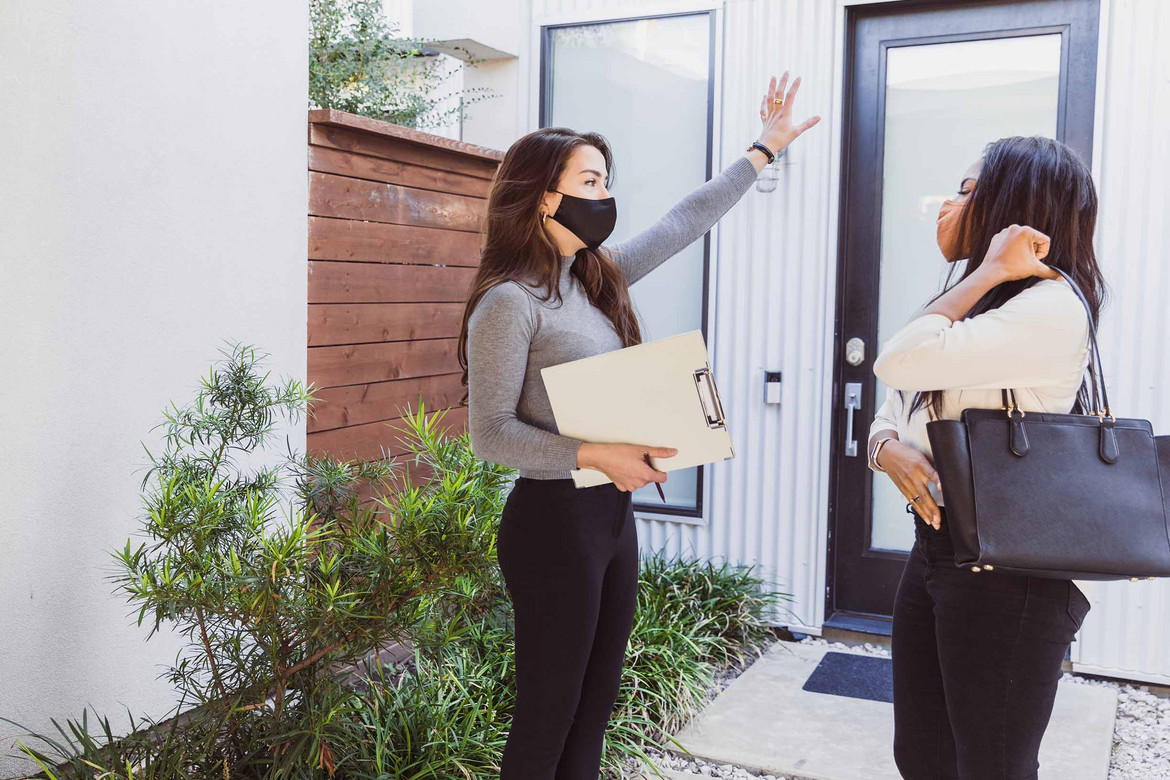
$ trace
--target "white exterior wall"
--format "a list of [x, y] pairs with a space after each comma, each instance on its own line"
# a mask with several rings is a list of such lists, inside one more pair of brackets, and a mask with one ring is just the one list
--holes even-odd
[[[1166, 128], [1170, 121], [1170, 56], [1165, 49], [1170, 36], [1170, 7], [1162, 0], [1106, 0], [1102, 14], [1102, 40], [1099, 60], [1098, 105], [1094, 138], [1094, 172], [1100, 203], [1096, 250], [1112, 294], [1102, 317], [1100, 344], [1113, 414], [1151, 419], [1156, 434], [1170, 434], [1170, 223], [1170, 199], [1166, 192], [1170, 166], [1170, 151], [1166, 143]], [[1094, 605], [1071, 652], [1076, 669], [1088, 672], [1170, 684], [1170, 579], [1137, 582], [1093, 582], [1085, 590]]]
[[[306, 377], [307, 1], [187, 3], [57, 2], [0, 2], [0, 147], [6, 152], [0, 202], [0, 307], [7, 323], [0, 344], [0, 480], [0, 714], [37, 731], [54, 733], [49, 719], [79, 718], [85, 705], [108, 717], [116, 734], [126, 731], [126, 711], [159, 718], [177, 703], [159, 673], [174, 660], [182, 638], [164, 631], [145, 643], [149, 625], [139, 628], [133, 608], [113, 593], [111, 549], [120, 549], [140, 526], [140, 484], [148, 461], [140, 443], [161, 452], [163, 430], [151, 431], [170, 402], [188, 403], [226, 338], [244, 341], [271, 355], [266, 364], [274, 376]], [[16, 728], [0, 721], [0, 775], [9, 776], [29, 766], [9, 757]], [[304, 423], [277, 432], [279, 445], [304, 450]]]
[[[834, 106], [834, 66], [839, 57], [833, 36], [834, 7], [823, 0], [798, 0], [794, 2], [727, 3], [724, 14], [722, 136], [720, 147], [724, 161], [734, 160], [760, 132], [759, 101], [771, 75], [787, 71], [802, 78], [796, 109], [800, 119], [819, 113], [822, 121], [789, 147], [776, 190], [768, 195], [754, 191], [719, 223], [716, 312], [713, 337], [714, 369], [737, 443], [737, 459], [713, 467], [714, 489], [707, 528], [697, 529], [691, 545], [704, 555], [758, 565], [783, 593], [792, 593], [791, 616], [778, 622], [809, 633], [819, 633], [824, 619], [832, 378], [836, 209], [828, 194], [835, 189], [832, 157], [839, 125]], [[782, 370], [783, 388], [780, 408], [761, 403], [764, 370]]]

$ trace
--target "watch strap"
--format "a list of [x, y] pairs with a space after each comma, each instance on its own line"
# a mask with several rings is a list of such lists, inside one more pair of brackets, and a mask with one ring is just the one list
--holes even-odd
[[776, 155], [765, 145], [761, 142], [757, 140], [752, 143], [747, 149], [747, 151], [751, 151], [753, 149], [758, 149], [768, 158], [768, 164], [774, 162]]

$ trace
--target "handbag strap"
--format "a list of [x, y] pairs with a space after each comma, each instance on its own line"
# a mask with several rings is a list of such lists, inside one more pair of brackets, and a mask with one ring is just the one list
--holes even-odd
[[[1092, 310], [1084, 294], [1070, 275], [1062, 269], [1049, 266], [1065, 279], [1084, 307], [1088, 318], [1090, 342], [1089, 358], [1090, 399], [1094, 406], [1092, 413], [1102, 417], [1111, 416], [1096, 331]], [[1010, 411], [1018, 407], [1014, 390], [1002, 389], [1001, 393], [1004, 408]]]

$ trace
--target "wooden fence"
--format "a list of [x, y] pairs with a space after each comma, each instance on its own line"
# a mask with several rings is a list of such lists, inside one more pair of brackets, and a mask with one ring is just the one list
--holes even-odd
[[[467, 408], [458, 404], [462, 393], [456, 350], [464, 302], [479, 259], [479, 237], [490, 181], [503, 155], [499, 152], [331, 109], [309, 110], [308, 349], [308, 380], [320, 388], [308, 426], [308, 451], [364, 460], [405, 453], [398, 428], [405, 409], [418, 409], [420, 396], [428, 411], [447, 409], [441, 425], [457, 435], [466, 430]], [[427, 477], [426, 471], [411, 464], [412, 482]]]

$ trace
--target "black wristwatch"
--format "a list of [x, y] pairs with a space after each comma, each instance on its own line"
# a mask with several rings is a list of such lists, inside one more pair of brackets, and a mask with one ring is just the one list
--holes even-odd
[[775, 154], [765, 145], [756, 139], [745, 151], [750, 151], [753, 149], [757, 149], [764, 153], [768, 160], [768, 165], [775, 161]]

